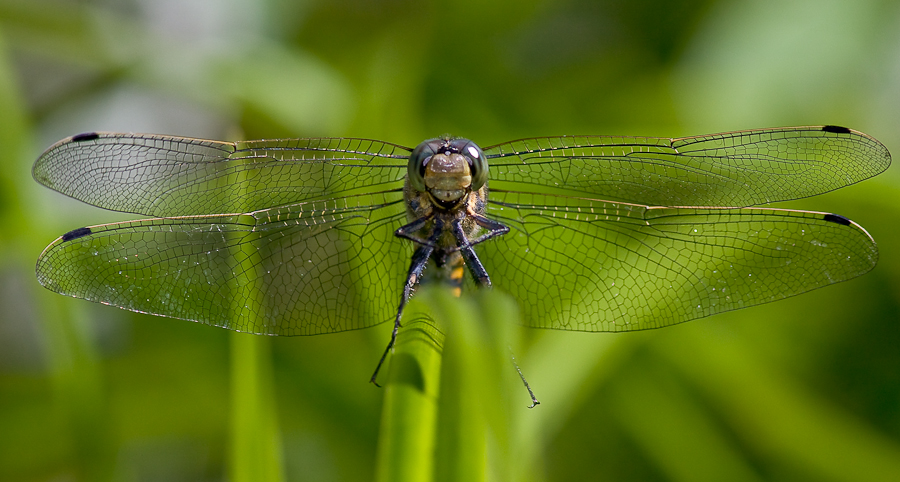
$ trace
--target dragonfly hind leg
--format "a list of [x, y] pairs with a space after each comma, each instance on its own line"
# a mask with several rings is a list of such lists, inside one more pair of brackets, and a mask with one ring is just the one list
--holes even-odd
[[404, 308], [415, 288], [422, 276], [426, 264], [434, 249], [434, 247], [423, 245], [417, 248], [413, 256], [406, 282], [404, 286], [401, 299], [395, 319], [393, 328], [390, 340], [370, 380], [371, 383], [379, 386], [376, 380], [379, 372], [388, 354], [394, 346], [401, 323], [401, 319]]
[[515, 356], [510, 346], [509, 350], [512, 363], [513, 364], [531, 399], [532, 404], [526, 408], [531, 409], [540, 404], [525, 377], [520, 368], [516, 362]]
[[421, 218], [397, 230], [395, 236], [406, 238], [420, 243], [413, 254], [408, 274], [402, 293], [400, 302], [394, 322], [391, 338], [369, 381], [378, 387], [377, 377], [383, 364], [394, 345], [399, 331], [403, 311], [411, 296], [421, 279], [426, 265], [434, 250], [435, 244], [443, 232], [443, 224], [436, 220], [434, 227], [427, 240], [412, 236], [414, 232], [422, 228], [430, 218]]

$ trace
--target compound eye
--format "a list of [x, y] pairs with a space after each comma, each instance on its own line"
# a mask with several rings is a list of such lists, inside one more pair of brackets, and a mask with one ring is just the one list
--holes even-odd
[[480, 147], [472, 141], [465, 139], [459, 139], [453, 142], [458, 149], [459, 153], [465, 157], [469, 163], [472, 178], [471, 189], [476, 190], [480, 189], [486, 182], [488, 178], [488, 163]]
[[409, 158], [407, 175], [410, 183], [417, 191], [424, 192], [426, 189], [424, 178], [425, 168], [428, 162], [436, 152], [436, 148], [441, 145], [435, 143], [436, 139], [430, 139], [419, 144], [412, 152]]

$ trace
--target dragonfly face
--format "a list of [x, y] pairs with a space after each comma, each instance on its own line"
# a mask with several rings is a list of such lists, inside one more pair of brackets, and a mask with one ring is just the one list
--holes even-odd
[[488, 174], [488, 166], [481, 148], [468, 139], [437, 138], [422, 142], [410, 154], [407, 176], [407, 184], [417, 192], [427, 192], [431, 197], [433, 202], [445, 209], [452, 208], [466, 193], [479, 190], [485, 184]]
[[155, 135], [92, 133], [66, 138], [47, 150], [34, 165], [34, 178], [48, 187], [98, 207], [152, 216], [138, 221], [77, 228], [55, 240], [41, 255], [36, 268], [39, 282], [53, 291], [136, 311], [201, 322], [240, 331], [278, 335], [309, 335], [363, 328], [393, 319], [398, 324], [404, 305], [432, 260], [433, 274], [458, 283], [465, 266], [479, 285], [493, 285], [517, 297], [527, 326], [577, 331], [612, 332], [656, 328], [787, 297], [864, 274], [877, 263], [877, 247], [867, 232], [847, 218], [833, 214], [752, 206], [821, 194], [877, 175], [890, 165], [890, 153], [875, 139], [845, 127], [822, 126], [764, 129], [679, 138], [561, 136], [518, 140], [481, 149], [469, 140], [442, 138], [426, 141], [414, 149], [374, 140], [327, 138], [223, 142]]

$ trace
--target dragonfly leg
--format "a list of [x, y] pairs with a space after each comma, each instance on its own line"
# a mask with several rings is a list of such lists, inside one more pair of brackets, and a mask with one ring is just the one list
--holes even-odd
[[486, 217], [480, 214], [470, 211], [469, 216], [478, 226], [489, 231], [475, 238], [468, 243], [473, 246], [489, 239], [506, 234], [510, 231], [509, 227], [499, 222]]
[[[501, 223], [469, 210], [468, 213], [469, 217], [480, 227], [488, 230], [488, 232], [468, 241], [468, 245], [473, 246], [492, 238], [503, 235], [509, 232], [509, 227]], [[448, 252], [454, 252], [464, 249], [460, 246], [448, 250]]]
[[457, 250], [461, 252], [466, 264], [476, 283], [480, 286], [491, 287], [491, 282], [488, 273], [477, 256], [470, 242], [466, 236], [463, 228], [459, 220], [452, 221], [452, 232], [457, 241]]
[[420, 245], [427, 245], [433, 248], [438, 238], [431, 237], [427, 240], [416, 234], [420, 230], [425, 226], [427, 222], [433, 219], [434, 215], [428, 215], [417, 219], [408, 224], [397, 229], [394, 234], [397, 237], [410, 240]]
[[513, 354], [512, 349], [510, 346], [510, 352], [511, 360], [518, 374], [530, 396], [532, 403], [528, 408], [533, 408], [541, 403], [536, 399], [536, 398], [529, 384], [523, 374], [521, 370], [516, 362], [514, 352]]
[[[443, 233], [443, 224], [437, 219], [434, 228], [428, 239], [423, 241], [416, 249], [412, 257], [411, 263], [395, 319], [390, 341], [381, 357], [371, 378], [370, 382], [378, 386], [377, 379], [378, 374], [383, 364], [394, 345], [401, 325], [401, 318], [404, 309], [421, 278], [427, 262], [434, 250], [434, 245]], [[415, 232], [425, 224], [426, 218], [421, 218], [401, 228], [395, 234], [399, 237], [405, 237], [409, 239], [416, 240], [400, 234], [401, 230], [412, 227], [411, 232]]]
[[388, 354], [394, 346], [401, 323], [401, 319], [404, 308], [421, 277], [427, 262], [434, 248], [426, 245], [422, 245], [417, 248], [413, 256], [406, 282], [403, 289], [401, 300], [394, 322], [391, 338], [370, 380], [371, 383], [379, 386], [376, 380], [379, 372]]

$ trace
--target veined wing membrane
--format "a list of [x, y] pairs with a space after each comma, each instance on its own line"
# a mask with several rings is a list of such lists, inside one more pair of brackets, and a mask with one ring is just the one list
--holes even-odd
[[533, 327], [599, 332], [628, 331], [662, 327], [722, 312], [777, 300], [861, 275], [874, 267], [878, 254], [873, 239], [858, 225], [842, 217], [825, 213], [756, 208], [653, 207], [550, 195], [492, 191], [487, 214], [511, 227], [509, 234], [479, 245], [483, 262], [495, 286], [515, 295], [523, 305], [526, 324]]
[[683, 138], [601, 137], [574, 136], [525, 139], [502, 144], [483, 149], [490, 162], [490, 185], [492, 189], [560, 194], [621, 201], [654, 206], [727, 206], [742, 207], [802, 198], [830, 191], [871, 177], [885, 170], [890, 164], [890, 153], [880, 142], [860, 132], [833, 126], [818, 126], [752, 130]]
[[395, 191], [303, 203], [242, 214], [147, 219], [78, 229], [59, 238], [42, 253], [37, 266], [38, 279], [45, 287], [63, 294], [122, 307], [129, 310], [191, 320], [244, 332], [275, 335], [308, 335], [364, 328], [387, 320], [395, 311], [411, 250], [405, 243], [396, 243], [391, 233], [406, 215], [401, 192]]
[[78, 135], [62, 140], [44, 152], [34, 165], [33, 174], [37, 181], [64, 194], [93, 205], [112, 210], [162, 217], [248, 212], [311, 200], [332, 198], [364, 192], [402, 188], [409, 149], [379, 141], [343, 138], [319, 138], [222, 142], [169, 136], [137, 134], [92, 133]]

